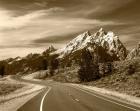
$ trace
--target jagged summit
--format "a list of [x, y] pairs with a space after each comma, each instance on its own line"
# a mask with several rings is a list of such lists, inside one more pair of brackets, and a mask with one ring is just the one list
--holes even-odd
[[56, 50], [53, 45], [52, 45], [47, 48], [49, 49], [47, 49], [41, 53], [43, 54], [41, 55], [45, 55], [45, 56], [55, 51], [56, 51]]
[[119, 39], [119, 37], [115, 35], [112, 31], [107, 32], [102, 28], [100, 28], [96, 33], [92, 34], [88, 31], [85, 32], [79, 35], [67, 44], [66, 47], [65, 47], [61, 49], [56, 51], [55, 53], [59, 54], [60, 55], [59, 58], [63, 58], [64, 57], [72, 54], [78, 51], [84, 49], [82, 48], [87, 48], [91, 50], [93, 51], [91, 52], [95, 52], [94, 50], [99, 48], [97, 47], [102, 47], [105, 52], [109, 54], [109, 55], [113, 57], [116, 56], [116, 59], [123, 60], [121, 59], [125, 59], [126, 55], [126, 49], [122, 43]]
[[128, 53], [127, 59], [133, 59], [139, 57], [140, 57], [140, 42], [139, 42], [136, 47], [137, 48], [132, 49], [129, 54]]
[[14, 58], [11, 58], [6, 60], [8, 64], [12, 64], [12, 63], [22, 60], [22, 58], [18, 56], [19, 57]]
[[102, 32], [103, 30], [103, 28], [101, 28], [100, 27], [99, 32]]
[[85, 36], [91, 36], [91, 35], [90, 31], [87, 31], [82, 34], [85, 34]]
[[52, 51], [56, 50], [52, 44], [51, 47], [50, 45], [48, 49], [50, 52], [54, 52]]

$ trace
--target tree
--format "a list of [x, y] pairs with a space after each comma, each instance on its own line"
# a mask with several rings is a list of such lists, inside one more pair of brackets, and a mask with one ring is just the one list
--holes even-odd
[[127, 70], [128, 74], [129, 75], [130, 75], [134, 73], [135, 73], [136, 68], [135, 65], [130, 64], [128, 67], [128, 72]]
[[48, 68], [48, 61], [45, 59], [43, 59], [42, 62], [42, 68], [43, 70], [47, 70]]
[[106, 73], [111, 73], [113, 69], [113, 66], [111, 62], [108, 62], [107, 65]]
[[78, 71], [78, 76], [80, 81], [83, 82], [87, 82], [95, 80], [98, 78], [99, 78], [99, 69], [98, 65], [93, 63], [93, 60], [91, 55], [89, 51], [90, 50], [84, 49], [81, 54], [81, 58], [80, 69]]
[[105, 75], [105, 63], [100, 63], [99, 68], [100, 77], [106, 76]]
[[106, 76], [106, 75], [111, 73], [113, 69], [112, 63], [110, 62], [106, 62], [108, 63], [100, 63], [99, 69], [100, 77]]
[[51, 76], [55, 75], [54, 74], [54, 72], [57, 68], [58, 70], [59, 62], [57, 58], [59, 56], [55, 55], [51, 55], [53, 56], [50, 56], [49, 63], [49, 71]]
[[3, 63], [0, 67], [0, 75], [3, 77], [5, 73], [5, 67]]

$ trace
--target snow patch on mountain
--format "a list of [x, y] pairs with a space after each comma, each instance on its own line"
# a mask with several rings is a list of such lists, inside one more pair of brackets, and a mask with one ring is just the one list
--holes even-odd
[[[96, 47], [101, 46], [107, 51], [109, 52], [107, 53], [112, 53], [117, 55], [118, 57], [118, 58], [122, 59], [122, 58], [124, 59], [126, 55], [125, 52], [126, 54], [126, 49], [123, 45], [119, 39], [119, 37], [117, 36], [112, 32], [111, 31], [107, 32], [102, 29], [104, 28], [102, 28], [94, 34], [90, 34], [90, 32], [88, 31], [84, 32], [84, 33], [79, 35], [67, 44], [66, 47], [63, 48], [58, 50], [52, 54], [58, 54], [60, 55], [59, 58], [63, 58], [63, 57], [73, 53], [77, 51], [87, 47], [87, 48], [92, 47], [92, 48], [89, 49], [94, 51], [93, 48], [93, 43], [95, 46]], [[119, 56], [123, 56], [124, 57], [121, 57]]]
[[13, 62], [17, 62], [23, 59], [21, 57], [17, 57], [13, 59], [9, 62], [8, 63], [8, 64], [12, 64]]

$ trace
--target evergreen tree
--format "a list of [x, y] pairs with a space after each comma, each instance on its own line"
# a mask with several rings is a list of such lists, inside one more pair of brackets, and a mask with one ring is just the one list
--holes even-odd
[[111, 73], [113, 69], [113, 66], [111, 62], [108, 62], [107, 65], [107, 73]]
[[43, 70], [47, 70], [48, 68], [48, 61], [45, 59], [43, 59], [42, 62], [42, 68]]
[[2, 63], [0, 67], [0, 75], [3, 77], [5, 73], [5, 65]]
[[99, 69], [100, 77], [106, 76], [105, 75], [105, 63], [100, 63]]
[[93, 60], [91, 55], [89, 51], [89, 50], [84, 49], [81, 54], [81, 59], [80, 68], [78, 72], [78, 76], [80, 81], [82, 82], [86, 82], [96, 80], [99, 76], [99, 68], [97, 64], [93, 64]]
[[49, 71], [51, 76], [55, 75], [54, 74], [54, 72], [57, 68], [58, 70], [59, 62], [57, 58], [59, 56], [55, 55], [52, 55], [54, 56], [50, 56], [49, 63]]
[[102, 77], [106, 76], [106, 75], [111, 73], [113, 69], [112, 63], [110, 62], [106, 63], [100, 63], [99, 71], [100, 75], [100, 77]]
[[5, 67], [6, 66], [2, 65], [1, 70], [1, 75], [4, 76], [5, 72]]
[[134, 73], [135, 73], [136, 67], [135, 65], [130, 64], [128, 67], [128, 72], [127, 70], [128, 74], [129, 75], [130, 75]]

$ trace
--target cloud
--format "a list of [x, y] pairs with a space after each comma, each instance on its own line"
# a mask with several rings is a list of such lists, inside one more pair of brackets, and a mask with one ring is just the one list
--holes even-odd
[[139, 21], [140, 17], [139, 13], [140, 7], [139, 8], [140, 1], [136, 0], [129, 0], [131, 1], [126, 4], [122, 6], [117, 8], [117, 9], [110, 12], [111, 13], [106, 14], [106, 17], [103, 18], [109, 19], [116, 20], [120, 21], [119, 20], [126, 22], [128, 22], [135, 23]]
[[[139, 13], [139, 2], [136, 0], [107, 0], [109, 1], [103, 0], [4, 0], [0, 2], [0, 17], [1, 15], [0, 22], [0, 49], [2, 53], [0, 56], [6, 54], [3, 50], [7, 51], [7, 55], [10, 56], [12, 51], [17, 51], [16, 47], [17, 48], [22, 51], [25, 52], [19, 55], [24, 55], [33, 50], [37, 48], [42, 49], [46, 48], [52, 44], [60, 48], [66, 44], [70, 40], [79, 34], [87, 30], [94, 32], [101, 27], [105, 28], [105, 30], [109, 30], [114, 31], [127, 46], [127, 47], [134, 46], [135, 42], [140, 40], [139, 37], [140, 33], [139, 22], [140, 18]], [[29, 49], [25, 53], [26, 48]], [[131, 40], [134, 43], [130, 43]], [[16, 57], [16, 52], [12, 56], [15, 54]]]
[[0, 30], [11, 28], [19, 28], [27, 25], [31, 22], [33, 22], [31, 21], [42, 16], [45, 14], [45, 11], [43, 10], [30, 13], [22, 16], [14, 17], [11, 13], [10, 11], [1, 10], [0, 13], [0, 17], [1, 15], [0, 20]]
[[[49, 15], [55, 12], [53, 11], [59, 10], [61, 9], [54, 8], [56, 9], [52, 9], [45, 11], [41, 12], [44, 14], [38, 14], [39, 12], [34, 14], [29, 14], [25, 16], [27, 17], [22, 17], [22, 19], [27, 18], [31, 18], [29, 19], [21, 25], [17, 25], [15, 26], [11, 25], [11, 24], [6, 27], [3, 28], [6, 28], [6, 29], [0, 32], [0, 43], [7, 47], [12, 46], [17, 46], [19, 45], [27, 47], [28, 45], [28, 44], [32, 43], [32, 41], [42, 38], [53, 38], [53, 39], [58, 41], [58, 39], [60, 39], [59, 41], [61, 41], [65, 35], [65, 40], [63, 40], [63, 42], [67, 40], [68, 40], [67, 37], [76, 33], [91, 29], [92, 28], [96, 26], [107, 25], [113, 25], [117, 24], [111, 21], [102, 21], [90, 19], [79, 18], [75, 18], [57, 17], [53, 17]], [[58, 38], [54, 39], [55, 35]], [[11, 28], [10, 30], [7, 30], [7, 28]], [[46, 43], [50, 43], [48, 42], [46, 41]], [[39, 17], [38, 15], [39, 15], [41, 16]], [[15, 21], [18, 22], [20, 21]], [[26, 22], [28, 21], [29, 23]], [[45, 13], [45, 17], [44, 15]], [[37, 16], [38, 18], [36, 18]], [[33, 16], [30, 16], [31, 15]]]
[[70, 41], [71, 39], [75, 37], [79, 34], [83, 32], [81, 32], [77, 33], [79, 32], [76, 33], [72, 34], [74, 33], [70, 34], [63, 35], [57, 36], [58, 35], [52, 36], [44, 37], [31, 41], [35, 44], [44, 44], [48, 43], [53, 44], [55, 40], [55, 43], [59, 43], [63, 44], [67, 42], [65, 41]]
[[0, 17], [1, 15], [0, 22], [0, 30], [6, 29], [17, 28], [15, 29], [20, 28], [26, 26], [27, 26], [33, 22], [34, 20], [38, 19], [43, 16], [46, 15], [47, 15], [47, 16], [52, 14], [56, 12], [57, 11], [61, 11], [64, 9], [56, 7], [55, 8], [51, 8], [47, 10], [44, 10], [34, 11], [30, 13], [20, 16], [13, 16], [15, 15], [11, 12], [6, 10], [0, 10]]
[[30, 53], [39, 53], [43, 51], [44, 50], [46, 49], [44, 48], [5, 48], [7, 49], [2, 50], [4, 49], [0, 49], [0, 60], [9, 58], [10, 57], [14, 57], [12, 58], [19, 56], [24, 57], [24, 56], [29, 54]]
[[[69, 40], [70, 40], [75, 37], [79, 34], [84, 32], [84, 31], [92, 29], [92, 31], [94, 26], [94, 28], [97, 27], [95, 28], [99, 27], [97, 28], [107, 25], [116, 25], [116, 23], [109, 21], [102, 21], [90, 19], [73, 18], [60, 18], [62, 19], [58, 18], [60, 19], [53, 19], [48, 21], [50, 22], [46, 21], [46, 28], [50, 29], [51, 30], [46, 33], [42, 33], [38, 39], [33, 40], [34, 43], [53, 43], [55, 40], [55, 43], [65, 43]], [[49, 25], [50, 23], [52, 27], [52, 30], [51, 27]], [[42, 23], [45, 25], [45, 22]], [[40, 22], [39, 24], [41, 24]]]

